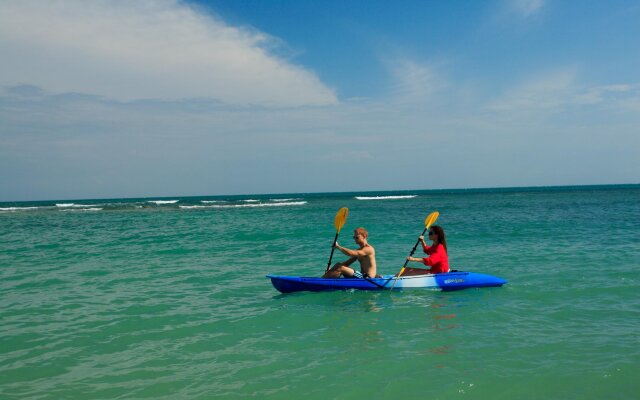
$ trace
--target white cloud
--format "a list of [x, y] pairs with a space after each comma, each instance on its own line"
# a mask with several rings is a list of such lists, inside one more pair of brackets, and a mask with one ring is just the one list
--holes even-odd
[[266, 49], [276, 41], [261, 33], [231, 26], [214, 17], [174, 0], [144, 1], [86, 1], [76, 0], [44, 2], [43, 1], [0, 1], [0, 50], [3, 60], [0, 64], [0, 84], [8, 86], [22, 84], [36, 85], [52, 93], [76, 92], [103, 96], [119, 100], [156, 99], [213, 98], [229, 104], [250, 104], [288, 106], [336, 104], [338, 100], [333, 90], [325, 86], [313, 72], [268, 53]]
[[489, 104], [489, 109], [496, 111], [526, 111], [555, 108], [567, 102], [567, 100], [575, 95], [575, 90], [574, 86], [576, 75], [572, 70], [561, 70], [532, 77], [524, 81], [515, 87], [510, 89], [500, 97]]
[[619, 99], [632, 98], [638, 95], [638, 91], [640, 91], [640, 86], [628, 84], [615, 84], [611, 85], [606, 85], [590, 88], [584, 92], [577, 95], [576, 98], [576, 102], [580, 104], [596, 104], [611, 100], [612, 99]]
[[502, 113], [517, 114], [566, 112], [569, 108], [581, 108], [594, 107], [601, 112], [606, 110], [623, 112], [637, 110], [640, 103], [640, 84], [626, 83], [591, 86], [580, 82], [578, 74], [572, 69], [561, 69], [552, 72], [548, 72], [529, 77], [520, 83], [509, 89], [487, 104], [488, 110]]
[[396, 59], [387, 62], [393, 81], [391, 88], [392, 96], [396, 102], [405, 103], [420, 103], [430, 99], [447, 85], [446, 81], [439, 75], [436, 68], [432, 65], [417, 62], [407, 59]]

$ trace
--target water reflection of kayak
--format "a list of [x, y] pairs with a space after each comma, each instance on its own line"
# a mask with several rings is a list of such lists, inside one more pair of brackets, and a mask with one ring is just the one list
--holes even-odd
[[422, 288], [447, 291], [460, 290], [469, 288], [498, 287], [508, 283], [504, 279], [490, 275], [480, 273], [459, 271], [437, 274], [422, 274], [414, 270], [396, 279], [393, 274], [375, 278], [337, 278], [333, 279], [314, 277], [283, 276], [267, 275], [276, 289], [283, 293], [288, 293], [302, 291], [324, 291], [347, 290], [353, 289], [358, 290], [392, 290], [415, 289]]

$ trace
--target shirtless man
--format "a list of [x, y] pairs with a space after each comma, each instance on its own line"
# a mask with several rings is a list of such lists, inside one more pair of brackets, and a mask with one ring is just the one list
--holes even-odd
[[[367, 241], [368, 233], [365, 229], [360, 227], [354, 230], [354, 239], [360, 249], [353, 250], [340, 246], [336, 241], [335, 248], [339, 250], [346, 255], [350, 257], [347, 261], [337, 263], [323, 275], [323, 278], [338, 278], [342, 276], [346, 278], [358, 278], [367, 277], [371, 278], [376, 277], [377, 269], [376, 270], [375, 250]], [[359, 262], [361, 271], [357, 271], [349, 266], [357, 260]]]

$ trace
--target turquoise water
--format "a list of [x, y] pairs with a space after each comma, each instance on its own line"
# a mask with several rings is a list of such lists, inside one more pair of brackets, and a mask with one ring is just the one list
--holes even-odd
[[[7, 203], [0, 204], [0, 399], [129, 399], [286, 398], [303, 395], [306, 399], [415, 398], [444, 399], [638, 399], [640, 388], [640, 185], [622, 186], [366, 193], [346, 193]], [[340, 207], [350, 207], [349, 217], [338, 241], [352, 247], [351, 230], [364, 225], [377, 252], [379, 273], [396, 273], [421, 232], [426, 215], [439, 210], [438, 223], [446, 229], [452, 268], [498, 275], [510, 281], [505, 287], [448, 292], [419, 290], [400, 292], [348, 292], [279, 294], [264, 276], [270, 274], [319, 276], [326, 266], [335, 230], [332, 219]]]

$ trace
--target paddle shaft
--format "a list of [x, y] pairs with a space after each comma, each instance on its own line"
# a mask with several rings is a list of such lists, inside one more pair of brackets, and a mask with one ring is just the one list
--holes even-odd
[[329, 270], [331, 266], [331, 261], [335, 250], [335, 246], [337, 242], [338, 234], [339, 236], [339, 231], [337, 231], [334, 239], [330, 256], [327, 267], [325, 272]]
[[[385, 285], [381, 285], [375, 282], [370, 278], [363, 275], [363, 278], [370, 283], [371, 283], [380, 288], [384, 288], [386, 284], [385, 282]], [[388, 279], [387, 282], [388, 284]]]
[[[420, 239], [418, 239], [411, 252], [409, 256], [413, 256], [416, 250], [419, 243], [420, 243]], [[402, 269], [406, 268], [407, 264], [408, 264], [409, 260], [407, 259], [404, 264], [402, 268]], [[427, 228], [429, 227], [425, 228], [421, 236], [425, 236], [424, 235], [427, 231], [430, 228]]]

